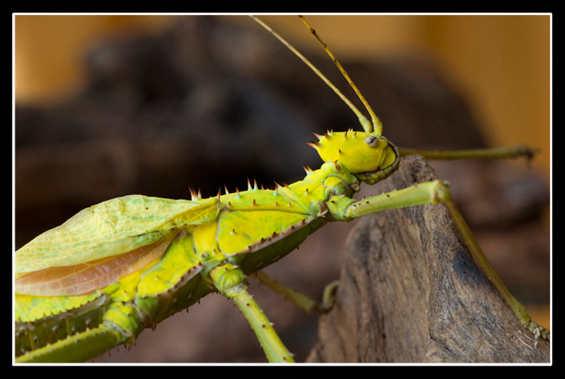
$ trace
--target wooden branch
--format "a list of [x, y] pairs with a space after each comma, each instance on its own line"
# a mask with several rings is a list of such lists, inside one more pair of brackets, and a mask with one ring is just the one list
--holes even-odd
[[[349, 236], [346, 244], [347, 258], [341, 273], [341, 283], [336, 295], [336, 303], [329, 313], [321, 317], [319, 327], [319, 341], [308, 357], [309, 362], [541, 362], [549, 362], [549, 342], [539, 339], [523, 327], [494, 287], [475, 264], [471, 255], [443, 205], [426, 205], [371, 214], [359, 222]], [[406, 187], [415, 183], [437, 179], [434, 171], [419, 155], [403, 158], [399, 171], [383, 183], [383, 192]]]

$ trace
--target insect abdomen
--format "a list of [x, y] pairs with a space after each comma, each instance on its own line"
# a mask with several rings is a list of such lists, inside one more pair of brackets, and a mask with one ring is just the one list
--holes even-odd
[[[103, 316], [111, 302], [111, 298], [104, 293], [98, 292], [89, 295], [69, 297], [36, 297], [25, 295], [16, 295], [16, 356], [56, 342], [69, 336], [98, 326], [102, 321]], [[41, 312], [42, 316], [35, 318]]]

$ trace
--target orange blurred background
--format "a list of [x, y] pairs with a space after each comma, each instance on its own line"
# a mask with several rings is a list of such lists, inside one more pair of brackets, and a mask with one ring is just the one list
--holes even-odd
[[[309, 20], [337, 56], [366, 58], [407, 51], [433, 57], [445, 69], [444, 73], [467, 97], [482, 124], [486, 138], [492, 146], [513, 145], [525, 143], [541, 149], [532, 166], [549, 181], [550, 171], [550, 15], [424, 15], [398, 15], [364, 16], [308, 16]], [[86, 48], [103, 36], [130, 35], [140, 30], [158, 32], [169, 26], [179, 16], [95, 15], [17, 15], [15, 19], [15, 62], [16, 102], [48, 101], [55, 99], [80, 85], [85, 78], [82, 71], [81, 60]], [[263, 16], [265, 20], [292, 42], [307, 50], [307, 54], [325, 54], [299, 20], [291, 16]], [[236, 16], [222, 16], [223, 21], [247, 24], [251, 27], [258, 27], [250, 18]]]

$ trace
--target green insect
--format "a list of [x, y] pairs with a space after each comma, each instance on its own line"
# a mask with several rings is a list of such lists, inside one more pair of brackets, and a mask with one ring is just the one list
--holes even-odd
[[[361, 182], [373, 184], [386, 178], [397, 169], [401, 156], [410, 153], [397, 147], [382, 136], [382, 124], [336, 59], [305, 19], [300, 18], [321, 43], [352, 86], [371, 115], [371, 122], [295, 49], [259, 19], [253, 18], [278, 38], [317, 73], [359, 117], [364, 131], [328, 132], [310, 145], [317, 151], [324, 162], [318, 170], [308, 169], [304, 180], [272, 189], [261, 189], [250, 183], [247, 190], [204, 199], [193, 191], [191, 200], [174, 200], [136, 195], [112, 199], [83, 210], [61, 225], [42, 234], [16, 252], [16, 279], [15, 326], [16, 362], [73, 362], [89, 360], [120, 345], [131, 345], [144, 328], [153, 327], [173, 314], [189, 307], [211, 292], [219, 292], [235, 302], [254, 331], [270, 362], [293, 362], [292, 356], [277, 335], [272, 325], [247, 290], [246, 277], [256, 273], [259, 280], [307, 310], [325, 311], [331, 307], [331, 285], [322, 305], [275, 282], [259, 271], [293, 251], [313, 232], [331, 221], [349, 221], [380, 210], [436, 203], [446, 206], [479, 264], [520, 320], [531, 331], [549, 340], [549, 332], [532, 321], [526, 311], [512, 296], [491, 267], [451, 198], [448, 183], [436, 180], [357, 201], [351, 197], [359, 191]], [[511, 149], [492, 149], [479, 151], [443, 152], [443, 158], [532, 156], [531, 149], [519, 147]]]

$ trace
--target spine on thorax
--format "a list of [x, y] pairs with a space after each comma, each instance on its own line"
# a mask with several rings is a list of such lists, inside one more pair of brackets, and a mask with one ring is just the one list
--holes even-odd
[[298, 204], [302, 207], [313, 217], [327, 217], [331, 220], [347, 221], [342, 217], [343, 209], [347, 208], [351, 203], [356, 202], [350, 197], [359, 190], [359, 182], [345, 167], [337, 162], [333, 163], [325, 163], [319, 170], [307, 170], [307, 174], [305, 178], [287, 186], [281, 186], [277, 188], [278, 192], [292, 201]]

